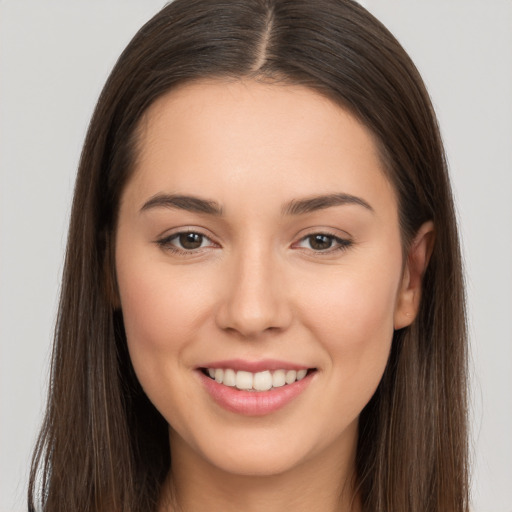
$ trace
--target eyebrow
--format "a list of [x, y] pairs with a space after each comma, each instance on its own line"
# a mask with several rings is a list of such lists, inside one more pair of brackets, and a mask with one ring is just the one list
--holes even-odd
[[[192, 212], [217, 216], [222, 216], [223, 212], [222, 207], [215, 201], [188, 195], [159, 193], [153, 196], [147, 201], [143, 205], [140, 212], [159, 207], [184, 210]], [[282, 215], [300, 215], [332, 207], [346, 205], [358, 205], [374, 213], [374, 209], [366, 201], [359, 197], [344, 193], [334, 193], [336, 194], [320, 195], [298, 200], [293, 200], [283, 206], [282, 211]]]
[[153, 208], [160, 207], [185, 210], [190, 212], [199, 213], [217, 216], [221, 216], [223, 212], [221, 207], [217, 202], [193, 196], [176, 194], [157, 194], [150, 198], [142, 207], [140, 211], [142, 212]]
[[299, 200], [293, 200], [286, 204], [283, 209], [283, 215], [299, 215], [309, 213], [315, 211], [337, 206], [348, 205], [358, 205], [363, 207], [373, 213], [375, 212], [371, 205], [363, 199], [359, 197], [344, 193], [337, 193], [333, 194], [315, 196]]

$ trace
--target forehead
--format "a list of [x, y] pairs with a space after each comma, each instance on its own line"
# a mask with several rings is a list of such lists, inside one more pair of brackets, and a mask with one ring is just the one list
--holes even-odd
[[139, 153], [132, 182], [139, 195], [151, 195], [165, 190], [175, 193], [203, 192], [221, 202], [231, 193], [255, 195], [269, 199], [280, 197], [283, 202], [295, 197], [339, 191], [360, 195], [374, 196], [377, 201], [383, 193], [395, 197], [388, 181], [372, 134], [350, 113], [328, 98], [304, 86], [241, 81], [231, 82], [217, 80], [190, 83], [173, 90], [160, 98], [147, 110], [139, 126]]

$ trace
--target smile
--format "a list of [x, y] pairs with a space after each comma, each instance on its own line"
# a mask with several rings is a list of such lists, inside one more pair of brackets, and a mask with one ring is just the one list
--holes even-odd
[[223, 385], [236, 388], [239, 390], [262, 392], [292, 384], [305, 378], [308, 372], [307, 369], [292, 370], [278, 369], [273, 371], [267, 370], [254, 373], [248, 371], [236, 370], [229, 368], [209, 368], [204, 371], [210, 378]]
[[284, 407], [302, 395], [317, 376], [318, 368], [307, 368], [282, 362], [269, 360], [252, 363], [233, 360], [206, 365], [197, 369], [197, 374], [202, 382], [205, 390], [217, 405], [233, 413], [249, 416], [260, 416], [273, 413]]

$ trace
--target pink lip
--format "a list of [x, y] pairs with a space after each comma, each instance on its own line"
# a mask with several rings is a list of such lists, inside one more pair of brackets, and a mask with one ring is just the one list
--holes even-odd
[[276, 370], [280, 369], [289, 370], [294, 370], [307, 369], [311, 367], [273, 359], [266, 359], [255, 361], [250, 361], [239, 359], [232, 359], [230, 360], [225, 360], [205, 363], [199, 367], [204, 368], [208, 368], [223, 369], [230, 368], [236, 371], [247, 371], [253, 373], [268, 370]]
[[[267, 391], [259, 392], [244, 391], [218, 383], [199, 370], [198, 374], [206, 390], [217, 404], [229, 411], [239, 414], [249, 416], [263, 416], [274, 412], [284, 407], [306, 390], [316, 372], [312, 372], [302, 379], [291, 384], [287, 385]], [[223, 366], [211, 366], [210, 367], [220, 368]], [[232, 365], [226, 367], [234, 369]], [[278, 368], [284, 369], [282, 365]], [[270, 369], [267, 365], [265, 368]]]

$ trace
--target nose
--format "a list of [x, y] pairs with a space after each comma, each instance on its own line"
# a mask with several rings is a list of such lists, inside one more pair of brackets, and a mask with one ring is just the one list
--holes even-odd
[[223, 330], [235, 333], [244, 338], [256, 338], [265, 333], [283, 331], [289, 326], [292, 320], [292, 311], [288, 296], [288, 291], [282, 269], [276, 257], [260, 248], [252, 251], [246, 251], [230, 261], [223, 280], [226, 285], [220, 298], [216, 321], [218, 326]]

